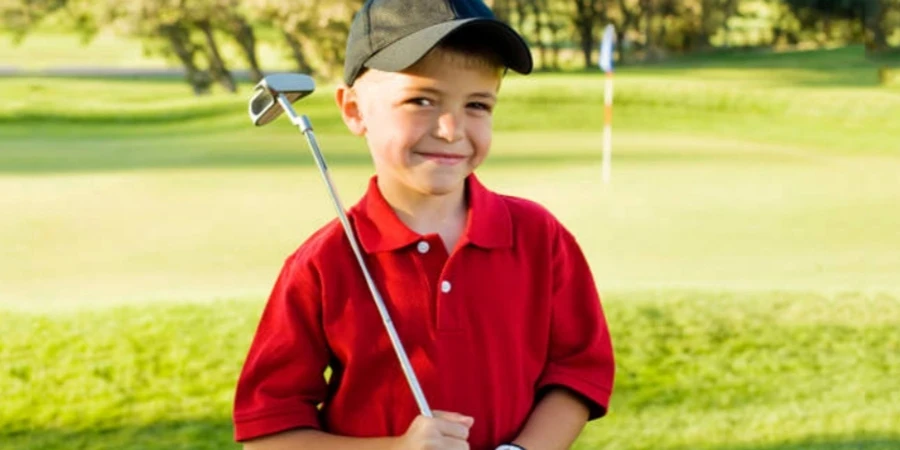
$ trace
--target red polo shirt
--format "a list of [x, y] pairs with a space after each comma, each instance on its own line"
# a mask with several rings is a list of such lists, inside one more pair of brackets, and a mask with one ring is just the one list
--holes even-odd
[[[513, 439], [524, 425], [541, 389], [560, 385], [579, 393], [591, 408], [592, 419], [605, 414], [613, 383], [614, 362], [609, 334], [589, 266], [572, 235], [547, 210], [530, 201], [492, 193], [471, 176], [467, 181], [469, 220], [457, 248], [449, 254], [438, 235], [417, 235], [400, 221], [380, 193], [373, 178], [365, 195], [349, 214], [372, 273], [432, 409], [457, 412], [475, 417], [469, 440], [472, 449], [489, 449]], [[349, 437], [402, 435], [419, 412], [367, 287], [339, 222], [334, 221], [313, 235], [286, 261], [263, 314], [237, 386], [234, 410], [235, 438], [239, 441], [300, 427], [310, 427]], [[324, 373], [331, 366], [330, 380]]]

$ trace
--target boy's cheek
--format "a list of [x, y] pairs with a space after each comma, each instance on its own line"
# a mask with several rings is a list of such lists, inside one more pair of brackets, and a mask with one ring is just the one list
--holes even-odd
[[476, 142], [479, 147], [484, 147], [486, 151], [490, 146], [492, 142], [492, 125], [490, 120], [486, 120], [481, 126], [476, 129], [473, 136], [473, 140]]

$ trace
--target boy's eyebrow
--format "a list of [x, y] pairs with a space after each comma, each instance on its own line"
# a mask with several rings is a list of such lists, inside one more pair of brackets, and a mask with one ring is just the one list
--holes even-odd
[[[435, 95], [441, 95], [445, 93], [441, 90], [436, 88], [430, 87], [416, 87], [412, 88], [408, 88], [407, 91], [426, 92]], [[477, 92], [467, 95], [470, 97], [478, 97], [496, 100], [496, 95], [490, 92]]]
[[487, 98], [492, 100], [496, 100], [497, 96], [495, 94], [488, 92], [478, 92], [470, 95], [470, 96]]

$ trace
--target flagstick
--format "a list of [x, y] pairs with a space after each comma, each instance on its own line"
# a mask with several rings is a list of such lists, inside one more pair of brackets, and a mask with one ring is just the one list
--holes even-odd
[[605, 115], [603, 135], [602, 179], [604, 184], [609, 184], [611, 176], [611, 156], [612, 134], [612, 115], [613, 93], [613, 70], [606, 71], [605, 84]]

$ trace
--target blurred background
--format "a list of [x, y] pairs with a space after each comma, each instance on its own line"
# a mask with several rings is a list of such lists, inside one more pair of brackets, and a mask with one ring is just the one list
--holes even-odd
[[[619, 366], [610, 414], [587, 427], [575, 449], [851, 450], [900, 449], [900, 113], [900, 0], [498, 0], [489, 2], [499, 17], [523, 32], [532, 46], [538, 73], [506, 76], [495, 115], [492, 154], [478, 176], [496, 191], [535, 199], [549, 208], [577, 237], [594, 271], [616, 347]], [[347, 132], [332, 101], [350, 19], [363, 2], [346, 0], [0, 0], [0, 449], [232, 449], [230, 411], [235, 382], [265, 300], [284, 259], [312, 233], [335, 216], [302, 136], [286, 120], [255, 130], [246, 115], [252, 85], [263, 73], [298, 71], [316, 76], [319, 89], [296, 107], [310, 117], [346, 207], [356, 202], [373, 172], [364, 142]], [[596, 66], [602, 29], [613, 23], [617, 35], [611, 183], [601, 182], [604, 75]]]

